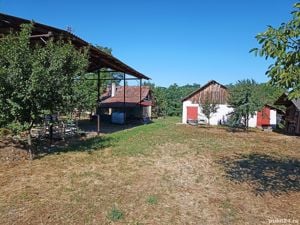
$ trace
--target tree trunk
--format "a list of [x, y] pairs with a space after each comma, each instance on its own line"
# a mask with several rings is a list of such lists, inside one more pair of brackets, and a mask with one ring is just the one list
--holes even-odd
[[33, 160], [34, 157], [33, 152], [32, 142], [31, 131], [31, 127], [28, 133], [27, 139], [28, 147], [29, 156], [30, 160]]
[[52, 144], [53, 134], [53, 125], [51, 122], [51, 125], [49, 127], [49, 134], [50, 144], [50, 148]]
[[246, 115], [245, 120], [246, 118], [245, 124], [246, 122], [246, 131], [248, 131], [249, 123], [249, 115]]

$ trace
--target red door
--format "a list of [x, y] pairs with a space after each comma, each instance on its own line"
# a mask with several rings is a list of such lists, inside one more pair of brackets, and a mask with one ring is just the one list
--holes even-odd
[[187, 120], [198, 120], [198, 107], [193, 107], [189, 106], [188, 108], [187, 106]]
[[264, 107], [261, 111], [257, 113], [257, 126], [270, 126], [270, 108], [268, 107]]

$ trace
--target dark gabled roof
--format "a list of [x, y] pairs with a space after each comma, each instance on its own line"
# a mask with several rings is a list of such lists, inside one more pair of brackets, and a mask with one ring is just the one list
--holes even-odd
[[277, 111], [277, 113], [282, 114], [284, 114], [284, 111], [283, 110], [279, 108], [269, 104], [265, 104], [264, 107], [268, 107], [269, 108]]
[[283, 93], [276, 101], [274, 104], [277, 105], [283, 105], [287, 107], [293, 104], [293, 105], [297, 106], [295, 107], [300, 110], [300, 98], [298, 99], [294, 99], [292, 100], [288, 99], [288, 93]]
[[20, 25], [26, 23], [33, 23], [34, 27], [32, 33], [32, 41], [41, 42], [40, 38], [47, 38], [51, 37], [59, 39], [71, 40], [73, 45], [79, 48], [86, 47], [90, 47], [90, 54], [88, 71], [90, 72], [98, 70], [102, 68], [108, 68], [117, 71], [132, 75], [138, 78], [148, 80], [150, 78], [127, 65], [118, 59], [104, 52], [73, 34], [67, 31], [46, 25], [39, 23], [34, 22], [29, 20], [8, 15], [0, 13], [0, 38], [2, 34], [6, 34], [12, 31], [16, 31], [20, 30]]
[[[139, 86], [126, 86], [125, 89], [125, 107], [133, 107], [139, 105], [147, 106], [152, 104], [152, 102], [147, 100], [146, 102], [145, 98], [149, 95], [150, 90], [150, 86], [141, 86], [141, 90]], [[109, 91], [108, 91], [101, 96], [102, 99], [104, 99], [100, 104], [101, 107], [112, 107], [110, 108], [119, 107], [123, 107], [124, 105], [124, 86], [117, 86], [116, 89], [115, 95], [111, 98]]]
[[199, 88], [188, 95], [181, 100], [182, 102], [186, 100], [194, 95], [199, 92], [203, 90], [207, 87], [212, 84], [218, 84], [225, 89], [227, 89], [227, 87], [221, 84], [214, 80], [211, 80], [204, 85]]
[[292, 100], [293, 103], [297, 108], [298, 109], [300, 110], [300, 99], [295, 99], [297, 100]]

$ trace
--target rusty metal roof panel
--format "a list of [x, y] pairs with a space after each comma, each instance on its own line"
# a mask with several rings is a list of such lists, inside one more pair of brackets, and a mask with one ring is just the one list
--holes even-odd
[[150, 78], [127, 65], [115, 57], [108, 54], [104, 52], [87, 42], [75, 35], [65, 30], [60, 29], [25, 19], [5, 14], [0, 13], [0, 34], [5, 35], [12, 31], [16, 31], [20, 30], [20, 25], [26, 23], [33, 23], [34, 26], [32, 34], [35, 35], [43, 35], [48, 34], [48, 35], [58, 39], [59, 38], [68, 39], [72, 41], [72, 44], [78, 48], [85, 47], [90, 47], [90, 59], [89, 57], [90, 64], [88, 70], [90, 72], [98, 70], [102, 68], [108, 68], [117, 71], [132, 75], [133, 76], [138, 78], [143, 79], [149, 80]]

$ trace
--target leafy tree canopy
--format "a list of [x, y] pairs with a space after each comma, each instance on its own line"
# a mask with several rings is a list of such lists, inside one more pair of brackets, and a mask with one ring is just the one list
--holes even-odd
[[273, 106], [273, 104], [283, 92], [283, 89], [277, 88], [265, 83], [259, 84], [253, 80], [248, 79], [242, 80], [233, 85], [229, 85], [229, 103], [233, 108], [234, 110], [232, 118], [232, 123], [238, 123], [243, 122], [246, 128], [248, 128], [248, 121], [250, 117], [254, 115], [256, 111], [260, 111], [264, 105], [268, 104]]
[[32, 24], [21, 25], [21, 31], [17, 33], [11, 33], [0, 39], [0, 126], [7, 126], [10, 124], [21, 124], [25, 129], [30, 129], [32, 125], [44, 111], [54, 112], [59, 111], [68, 111], [73, 109], [75, 103], [74, 94], [77, 79], [84, 73], [88, 63], [88, 49], [76, 50], [72, 44], [61, 40], [55, 41], [51, 39], [44, 43], [32, 45], [30, 38], [32, 28]]
[[290, 90], [289, 97], [292, 98], [296, 98], [300, 97], [300, 3], [296, 3], [294, 6], [296, 10], [292, 12], [292, 18], [289, 22], [283, 23], [277, 28], [271, 27], [273, 26], [268, 26], [268, 28], [265, 32], [257, 34], [256, 38], [258, 42], [261, 46], [261, 48], [255, 48], [250, 51], [255, 53], [255, 55], [264, 56], [266, 59], [271, 58], [275, 60], [274, 64], [270, 65], [266, 73], [271, 79], [271, 84], [281, 88]]

